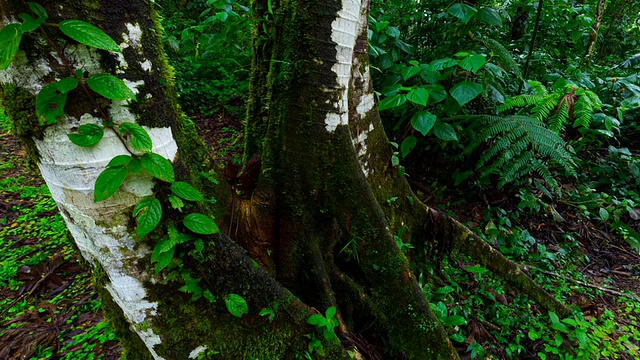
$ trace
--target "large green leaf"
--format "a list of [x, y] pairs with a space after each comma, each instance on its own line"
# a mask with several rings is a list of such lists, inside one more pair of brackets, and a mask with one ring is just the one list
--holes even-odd
[[502, 19], [498, 12], [494, 9], [489, 7], [483, 7], [478, 10], [478, 12], [476, 16], [479, 20], [483, 22], [491, 25], [502, 26]]
[[451, 96], [462, 106], [472, 100], [479, 95], [482, 91], [482, 85], [467, 80], [458, 83], [451, 88], [450, 92]]
[[459, 66], [468, 71], [475, 73], [485, 65], [486, 59], [484, 55], [478, 54], [474, 54], [464, 58], [459, 62]]
[[22, 18], [23, 22], [21, 25], [21, 30], [26, 33], [26, 32], [30, 32], [35, 30], [40, 27], [40, 26], [44, 21], [45, 20], [41, 18], [37, 18], [35, 19], [29, 14], [23, 13], [19, 15]]
[[124, 166], [128, 164], [131, 161], [132, 157], [128, 155], [118, 155], [113, 158], [110, 161], [106, 166], [109, 167]]
[[379, 111], [383, 111], [384, 110], [389, 109], [400, 106], [406, 102], [407, 100], [406, 96], [403, 94], [396, 94], [383, 99], [379, 104]]
[[432, 128], [436, 122], [436, 116], [432, 114], [428, 111], [420, 111], [415, 113], [411, 120], [411, 125], [425, 137]]
[[142, 165], [146, 171], [150, 173], [153, 176], [163, 181], [170, 182], [174, 182], [174, 170], [171, 162], [162, 156], [158, 154], [154, 153], [145, 153], [140, 158]]
[[406, 96], [407, 100], [411, 102], [422, 106], [426, 106], [428, 101], [429, 93], [427, 89], [423, 87], [418, 87], [420, 88], [415, 88], [409, 91], [409, 92]]
[[447, 12], [452, 15], [460, 19], [464, 24], [468, 23], [471, 18], [476, 14], [478, 10], [473, 7], [463, 3], [456, 3], [449, 7]]
[[167, 239], [164, 239], [155, 244], [151, 259], [151, 261], [157, 263], [156, 268], [157, 273], [165, 267], [169, 265], [173, 258], [175, 251], [175, 246], [171, 244], [171, 240]]
[[137, 218], [138, 225], [136, 231], [139, 237], [143, 237], [155, 229], [159, 224], [162, 217], [162, 207], [159, 200], [152, 196], [148, 196], [140, 200], [133, 209], [133, 216]]
[[134, 123], [124, 122], [119, 127], [119, 131], [123, 136], [129, 134], [132, 136], [131, 143], [133, 147], [138, 150], [151, 152], [152, 148], [152, 141], [147, 131], [139, 125]]
[[36, 97], [36, 113], [41, 123], [50, 125], [56, 123], [64, 118], [64, 109], [67, 99], [67, 94], [58, 90], [58, 82], [54, 82], [43, 87]]
[[402, 141], [400, 148], [402, 156], [405, 157], [414, 149], [417, 144], [417, 138], [411, 135], [407, 137]]
[[233, 316], [240, 318], [243, 316], [241, 315], [248, 313], [248, 306], [245, 300], [242, 296], [235, 294], [228, 294], [225, 298], [225, 303], [228, 310]]
[[75, 89], [78, 85], [78, 80], [75, 78], [70, 77], [68, 78], [64, 78], [59, 81], [58, 80], [57, 87], [58, 91], [65, 94]]
[[110, 74], [93, 74], [87, 80], [87, 85], [95, 92], [111, 100], [126, 100], [135, 98], [134, 92], [120, 79]]
[[199, 213], [193, 213], [188, 215], [184, 219], [184, 225], [190, 230], [195, 233], [204, 235], [208, 235], [218, 233], [219, 229], [215, 222], [209, 217], [203, 214]]
[[418, 74], [423, 70], [420, 66], [408, 66], [401, 70], [401, 72], [402, 76], [405, 81]]
[[83, 147], [90, 147], [96, 145], [102, 138], [104, 134], [104, 131], [102, 127], [95, 124], [84, 124], [79, 127], [77, 134], [67, 134], [68, 138], [76, 145]]
[[176, 195], [186, 200], [193, 201], [200, 201], [204, 200], [203, 194], [197, 189], [191, 185], [187, 183], [178, 181], [171, 185], [171, 191]]
[[433, 128], [434, 135], [440, 139], [444, 141], [453, 141], [458, 140], [458, 138], [455, 130], [451, 124], [445, 123], [441, 121], [437, 121]]
[[67, 36], [80, 43], [96, 48], [114, 52], [121, 52], [120, 48], [114, 40], [101, 30], [95, 26], [86, 22], [79, 20], [65, 20], [59, 23], [59, 29]]
[[4, 26], [0, 31], [0, 70], [6, 69], [11, 63], [15, 55], [18, 50], [19, 46], [23, 33], [21, 26], [22, 24], [14, 23]]
[[112, 196], [117, 191], [124, 181], [128, 173], [128, 169], [123, 166], [118, 166], [114, 167], [109, 167], [102, 171], [96, 180], [94, 187], [94, 202], [98, 202], [106, 199]]

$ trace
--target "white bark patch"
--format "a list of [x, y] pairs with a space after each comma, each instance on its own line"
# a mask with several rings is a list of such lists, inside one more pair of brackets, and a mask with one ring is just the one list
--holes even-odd
[[207, 347], [203, 345], [202, 345], [200, 346], [199, 346], [192, 351], [190, 353], [188, 358], [190, 359], [194, 359], [198, 358], [199, 355], [203, 353], [207, 350]]
[[43, 87], [43, 83], [39, 80], [49, 75], [52, 71], [47, 61], [43, 58], [37, 59], [30, 64], [23, 52], [18, 52], [10, 66], [3, 71], [0, 71], [0, 83], [13, 83], [17, 86], [23, 88], [35, 96]]
[[147, 60], [142, 63], [141, 64], [142, 69], [148, 72], [150, 72], [152, 68], [152, 63], [148, 60]]
[[[140, 40], [142, 35], [142, 31], [138, 24], [125, 23], [126, 28], [127, 26], [127, 33], [121, 33], [124, 41], [118, 45], [121, 51], [129, 47], [135, 48], [137, 49], [141, 47]], [[125, 59], [123, 54], [122, 53], [116, 53], [117, 59], [119, 63], [119, 67], [116, 72], [118, 73], [122, 73], [128, 68], [128, 64]]]
[[[153, 318], [156, 314], [157, 303], [148, 302], [143, 282], [153, 279], [153, 275], [140, 271], [146, 266], [135, 266], [139, 261], [147, 261], [151, 249], [136, 242], [134, 234], [127, 228], [130, 218], [131, 209], [141, 197], [152, 194], [154, 183], [149, 175], [130, 174], [123, 185], [114, 196], [99, 203], [93, 203], [94, 185], [96, 178], [114, 156], [128, 153], [113, 131], [106, 129], [103, 139], [95, 146], [88, 148], [79, 147], [70, 142], [66, 135], [74, 127], [88, 123], [101, 124], [101, 120], [87, 113], [79, 119], [69, 118], [62, 124], [47, 127], [43, 140], [34, 140], [41, 156], [40, 169], [54, 199], [57, 203], [83, 257], [91, 263], [99, 263], [109, 278], [106, 288], [131, 324], [153, 323]], [[177, 153], [177, 146], [170, 128], [146, 128], [154, 144], [153, 151], [173, 161]], [[152, 348], [161, 341], [151, 328], [140, 329], [132, 327], [146, 344], [155, 359], [161, 359]], [[117, 123], [134, 120], [128, 111], [116, 113], [113, 120]]]
[[359, 26], [361, 4], [361, 0], [342, 0], [342, 8], [338, 11], [336, 19], [331, 24], [332, 30], [331, 37], [332, 41], [336, 43], [336, 61], [331, 70], [335, 72], [340, 94], [340, 98], [334, 105], [336, 108], [334, 112], [327, 113], [325, 121], [327, 131], [332, 132], [340, 125], [347, 125], [349, 120], [348, 109], [348, 89], [351, 76], [351, 68], [354, 48]]
[[363, 172], [365, 176], [369, 176], [369, 167], [366, 159], [367, 151], [367, 146], [366, 142], [368, 135], [368, 131], [361, 131], [357, 136], [355, 140], [355, 146], [357, 150], [359, 161]]

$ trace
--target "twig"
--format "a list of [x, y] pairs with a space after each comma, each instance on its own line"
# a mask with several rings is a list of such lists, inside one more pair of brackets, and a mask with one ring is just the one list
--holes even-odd
[[566, 280], [571, 281], [580, 285], [597, 289], [610, 294], [620, 296], [626, 297], [640, 302], [640, 297], [630, 294], [623, 293], [615, 290], [610, 289], [584, 282], [583, 281], [564, 276], [557, 273], [543, 270], [532, 266], [526, 265], [520, 265], [521, 268], [526, 271], [533, 269], [547, 275], [551, 276], [555, 276]]

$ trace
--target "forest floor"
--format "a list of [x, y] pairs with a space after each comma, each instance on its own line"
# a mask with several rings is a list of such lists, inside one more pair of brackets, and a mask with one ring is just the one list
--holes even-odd
[[[67, 234], [64, 223], [40, 176], [27, 167], [24, 152], [11, 134], [4, 118], [0, 117], [0, 277], [0, 359], [118, 359], [120, 348], [108, 326], [103, 320], [97, 295], [93, 290], [90, 273], [80, 266], [78, 256]], [[579, 306], [587, 321], [602, 317], [607, 311], [612, 314], [614, 331], [603, 335], [605, 341], [618, 340], [628, 350], [615, 353], [611, 358], [638, 358], [640, 311], [640, 257], [625, 241], [598, 225], [575, 216], [569, 207], [558, 203], [554, 210], [564, 221], [550, 222], [548, 215], [530, 216], [524, 225], [538, 246], [532, 252], [547, 258], [555, 266], [552, 270], [530, 268], [548, 289], [567, 288], [562, 293], [567, 304]], [[451, 192], [435, 193], [432, 188], [433, 179], [416, 176], [413, 184], [418, 194], [429, 204], [443, 209], [471, 227], [487, 229], [487, 208], [501, 208], [505, 214], [514, 211], [517, 203], [513, 194], [495, 191], [463, 202], [451, 203], [459, 199]], [[220, 158], [232, 156], [238, 162], [242, 147], [242, 126], [235, 117], [222, 115], [216, 118], [196, 117], [203, 138]], [[466, 319], [467, 331], [457, 344], [462, 358], [469, 358], [475, 350], [470, 347], [473, 342], [484, 342], [496, 358], [507, 357], [508, 352], [501, 348], [500, 336], [508, 338], [489, 316], [474, 316]], [[511, 353], [510, 358], [536, 358], [537, 353], [548, 350], [550, 341], [527, 334], [527, 328], [508, 330], [516, 335], [523, 347], [518, 354]], [[468, 271], [463, 275], [473, 280], [462, 281], [454, 274], [449, 277], [475, 297], [487, 283]], [[573, 234], [578, 248], [573, 250], [574, 261], [560, 261], [554, 254], [562, 253], [564, 234]], [[508, 306], [516, 301], [517, 294], [493, 292], [494, 300]], [[447, 267], [464, 269], [466, 264], [460, 259]], [[640, 230], [640, 220], [626, 219], [635, 229]], [[579, 331], [574, 330], [574, 338], [567, 334], [564, 340], [580, 340]], [[620, 334], [632, 334], [623, 344]], [[445, 296], [431, 302], [445, 301]], [[565, 273], [564, 268], [574, 269]]]

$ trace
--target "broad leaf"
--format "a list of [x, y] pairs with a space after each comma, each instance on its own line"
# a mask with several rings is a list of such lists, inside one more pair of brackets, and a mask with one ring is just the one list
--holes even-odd
[[45, 86], [41, 90], [36, 97], [36, 113], [41, 123], [50, 125], [56, 123], [64, 118], [64, 109], [67, 99], [67, 94], [63, 93], [58, 90], [58, 83], [54, 82]]
[[219, 229], [215, 222], [209, 217], [203, 214], [199, 213], [193, 213], [188, 215], [184, 219], [184, 225], [190, 230], [195, 233], [204, 235], [208, 235], [218, 233]]
[[98, 202], [106, 199], [112, 196], [117, 191], [124, 181], [128, 173], [127, 167], [122, 166], [118, 166], [114, 167], [110, 167], [103, 170], [97, 178], [94, 187], [94, 202]]
[[434, 135], [440, 139], [444, 141], [453, 141], [458, 140], [458, 138], [455, 130], [451, 124], [445, 123], [441, 121], [437, 121], [433, 128]]
[[96, 145], [102, 138], [104, 134], [104, 131], [102, 127], [95, 124], [85, 124], [78, 127], [78, 134], [67, 134], [68, 138], [76, 145], [83, 147], [90, 147]]
[[448, 317], [442, 321], [442, 325], [446, 327], [453, 326], [457, 326], [461, 325], [466, 324], [466, 322], [465, 318], [459, 315], [453, 315]]
[[225, 298], [225, 303], [229, 313], [236, 317], [241, 318], [243, 314], [248, 314], [248, 306], [245, 300], [242, 296], [235, 294], [228, 294]]
[[128, 164], [129, 171], [135, 174], [139, 174], [141, 172], [142, 168], [142, 164], [139, 158], [132, 158], [130, 162]]
[[137, 203], [133, 210], [133, 216], [137, 218], [138, 225], [136, 231], [139, 237], [143, 237], [155, 229], [159, 224], [162, 217], [162, 207], [160, 201], [152, 196], [144, 198]]
[[447, 12], [452, 15], [460, 19], [465, 24], [476, 14], [478, 10], [473, 7], [463, 3], [456, 3], [449, 8]]
[[140, 159], [142, 164], [145, 170], [155, 177], [163, 181], [170, 182], [174, 182], [174, 170], [171, 162], [162, 156], [158, 154], [154, 153], [144, 153]]
[[135, 98], [134, 92], [120, 79], [110, 74], [93, 74], [87, 80], [87, 85], [95, 92], [111, 100], [126, 100]]
[[407, 156], [415, 147], [417, 144], [417, 138], [411, 135], [411, 136], [406, 137], [403, 141], [400, 147], [401, 153], [403, 158]]
[[431, 70], [434, 71], [439, 71], [456, 65], [457, 61], [453, 59], [449, 58], [443, 58], [441, 59], [437, 59], [433, 61], [429, 64]]
[[407, 100], [406, 96], [403, 94], [396, 94], [383, 99], [379, 104], [379, 111], [383, 111], [384, 110], [389, 109], [400, 106], [406, 102]]
[[313, 325], [317, 327], [321, 327], [326, 325], [327, 321], [325, 317], [320, 314], [313, 314], [307, 319], [307, 323]]
[[436, 122], [436, 116], [427, 111], [420, 111], [415, 113], [411, 120], [411, 125], [424, 136], [426, 136], [432, 128]]
[[187, 183], [178, 181], [171, 185], [171, 191], [176, 195], [186, 200], [193, 201], [200, 201], [204, 200], [204, 197], [200, 191], [191, 185]]
[[152, 262], [157, 262], [156, 268], [156, 272], [158, 272], [164, 268], [169, 265], [173, 258], [175, 251], [175, 247], [171, 246], [167, 251], [161, 251], [161, 250], [165, 244], [160, 244], [164, 241], [170, 241], [168, 240], [162, 240], [155, 245], [151, 258]]
[[4, 26], [0, 31], [0, 70], [6, 69], [11, 63], [19, 47], [23, 32], [21, 28], [21, 24], [14, 23]]
[[498, 12], [494, 9], [489, 7], [484, 7], [479, 9], [476, 16], [479, 20], [483, 22], [491, 25], [502, 26], [502, 19]]
[[406, 96], [407, 100], [411, 102], [422, 106], [426, 106], [428, 100], [429, 94], [428, 90], [422, 87], [418, 87], [420, 88], [415, 88], [410, 91], [409, 92]]
[[412, 45], [406, 43], [399, 39], [395, 41], [395, 43], [396, 47], [408, 54], [410, 54], [413, 52], [413, 48]]
[[457, 101], [460, 106], [464, 105], [479, 95], [482, 91], [482, 87], [481, 85], [467, 80], [460, 82], [453, 86], [450, 92], [451, 96]]
[[418, 66], [408, 66], [401, 70], [401, 72], [402, 76], [405, 81], [418, 74], [422, 71], [422, 68]]
[[114, 40], [101, 30], [95, 26], [86, 22], [79, 20], [65, 20], [59, 23], [59, 29], [66, 35], [72, 39], [82, 44], [96, 48], [114, 52], [122, 52]]
[[134, 148], [138, 150], [145, 151], [152, 151], [152, 141], [147, 131], [138, 124], [127, 122], [123, 122], [119, 127], [119, 131], [123, 136], [129, 134], [132, 136], [131, 143]]
[[78, 85], [78, 80], [75, 78], [70, 78], [64, 78], [59, 81], [58, 82], [57, 88], [61, 93], [65, 93], [65, 94], [72, 90], [74, 90]]
[[40, 25], [45, 21], [41, 18], [34, 19], [30, 14], [23, 13], [19, 15], [22, 18], [23, 22], [21, 26], [21, 30], [24, 32], [30, 32], [40, 27]]
[[468, 71], [475, 73], [485, 65], [486, 60], [485, 55], [475, 54], [470, 56], [466, 57], [459, 62], [459, 66]]
[[326, 310], [325, 315], [327, 319], [331, 319], [331, 318], [335, 317], [336, 313], [337, 313], [337, 309], [335, 306], [331, 306]]
[[128, 164], [131, 161], [132, 157], [128, 155], [118, 155], [113, 158], [110, 161], [106, 166], [109, 167], [124, 166]]

